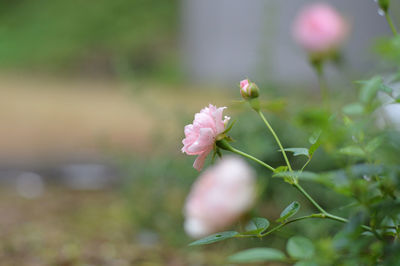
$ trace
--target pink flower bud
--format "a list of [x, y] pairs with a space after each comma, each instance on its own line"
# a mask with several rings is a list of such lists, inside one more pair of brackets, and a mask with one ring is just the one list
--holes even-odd
[[293, 24], [293, 33], [294, 39], [310, 53], [328, 53], [337, 49], [347, 36], [348, 30], [348, 25], [344, 19], [334, 8], [327, 4], [323, 3], [316, 3], [302, 9]]
[[210, 104], [209, 107], [206, 107], [196, 114], [193, 123], [188, 125], [184, 127], [185, 138], [182, 142], [184, 146], [181, 151], [189, 155], [198, 155], [198, 156], [194, 163], [193, 167], [199, 171], [202, 169], [205, 160], [208, 154], [213, 150], [216, 139], [219, 134], [223, 133], [228, 122], [230, 118], [225, 116], [223, 120], [222, 114], [223, 110], [227, 107], [222, 107], [218, 108], [215, 106]]
[[184, 209], [185, 221], [184, 225], [186, 233], [195, 238], [199, 238], [224, 230], [236, 221], [247, 211], [253, 206], [255, 199], [255, 179], [253, 170], [241, 158], [227, 156], [214, 166], [208, 169], [196, 180], [188, 197]]
[[257, 85], [255, 83], [251, 82], [247, 79], [240, 81], [240, 92], [243, 98], [246, 99], [257, 98], [259, 95], [259, 89]]

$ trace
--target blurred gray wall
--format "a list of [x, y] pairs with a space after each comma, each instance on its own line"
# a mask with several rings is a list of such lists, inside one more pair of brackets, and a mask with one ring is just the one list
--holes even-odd
[[[295, 1], [269, 0], [182, 0], [182, 38], [184, 65], [188, 75], [193, 80], [204, 83], [233, 84], [246, 77], [261, 81], [290, 82], [306, 81], [314, 78], [314, 73], [308, 64], [306, 55], [302, 49], [294, 43], [291, 34], [291, 24], [298, 11], [305, 5], [316, 1], [297, 0]], [[372, 40], [380, 36], [391, 34], [384, 17], [379, 16], [377, 4], [372, 0], [332, 0], [328, 1], [347, 18], [351, 25], [351, 33], [343, 51], [346, 68], [346, 74], [368, 70], [374, 63], [371, 52]], [[341, 77], [334, 67], [329, 67], [330, 75]]]

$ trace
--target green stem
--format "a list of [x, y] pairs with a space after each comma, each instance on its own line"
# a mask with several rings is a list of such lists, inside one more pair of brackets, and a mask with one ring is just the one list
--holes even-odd
[[301, 192], [315, 207], [322, 213], [326, 215], [329, 214], [311, 197], [296, 181], [294, 184], [293, 182], [293, 186]]
[[324, 214], [310, 214], [312, 215], [303, 216], [290, 220], [287, 221], [283, 223], [262, 234], [260, 234], [260, 237], [264, 237], [270, 234], [291, 223], [302, 220], [310, 218], [324, 218], [323, 215]]
[[272, 134], [276, 141], [281, 151], [287, 165], [289, 170], [292, 171], [293, 171], [289, 161], [287, 157], [286, 153], [278, 137], [273, 129], [263, 114], [259, 109], [257, 112], [260, 116], [261, 118], [264, 122]]
[[300, 173], [303, 172], [303, 171], [308, 164], [310, 163], [311, 159], [310, 157], [305, 164], [303, 166], [300, 171]]
[[391, 18], [391, 17], [388, 12], [385, 12], [385, 17], [389, 25], [394, 36], [397, 36], [398, 34], [393, 22]]
[[[335, 220], [339, 222], [346, 223], [348, 222], [348, 219], [338, 216], [331, 214], [322, 208], [297, 182], [296, 182], [292, 184], [294, 185], [292, 186], [296, 187], [313, 205], [325, 216], [321, 218], [327, 218], [333, 220]], [[363, 230], [364, 229], [372, 232], [373, 231], [372, 228], [364, 225], [362, 225]]]
[[[291, 220], [285, 221], [287, 222], [282, 223], [266, 232], [259, 235], [259, 237], [264, 237], [274, 232], [291, 223], [306, 219], [315, 218], [329, 219], [344, 223], [348, 223], [348, 220], [340, 217], [328, 214], [322, 213], [318, 213], [314, 214], [303, 216]], [[373, 228], [363, 225], [362, 227], [364, 230], [373, 232]], [[237, 237], [243, 238], [246, 237], [254, 237], [254, 235], [238, 235]]]
[[216, 142], [217, 146], [221, 148], [232, 152], [245, 157], [254, 161], [258, 163], [267, 168], [273, 172], [275, 171], [275, 168], [274, 168], [266, 163], [246, 153], [236, 149], [231, 146], [227, 141], [223, 139]]
[[328, 91], [326, 83], [323, 72], [319, 72], [321, 73], [318, 73], [318, 83], [321, 91], [322, 97], [324, 103], [327, 104], [329, 97], [329, 91]]

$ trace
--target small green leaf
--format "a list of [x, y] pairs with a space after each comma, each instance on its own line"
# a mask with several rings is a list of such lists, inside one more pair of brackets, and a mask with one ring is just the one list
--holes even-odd
[[222, 133], [222, 134], [226, 134], [227, 133], [231, 130], [233, 126], [236, 122], [236, 120], [233, 120], [229, 125]]
[[320, 142], [315, 142], [317, 143], [312, 144], [310, 148], [309, 149], [309, 158], [313, 158], [312, 157], [314, 153], [318, 148], [320, 146]]
[[346, 155], [353, 156], [364, 157], [365, 155], [365, 153], [360, 147], [356, 146], [348, 146], [339, 150], [339, 153]]
[[367, 143], [366, 147], [365, 148], [366, 152], [371, 153], [373, 152], [383, 143], [384, 139], [382, 136], [377, 136], [379, 137], [376, 137]]
[[362, 103], [369, 103], [374, 99], [376, 94], [380, 87], [382, 83], [382, 80], [380, 76], [375, 76], [369, 80], [362, 86], [359, 94], [359, 98]]
[[252, 219], [251, 219], [249, 223], [247, 224], [245, 228], [247, 230], [243, 234], [257, 235], [261, 233], [266, 230], [269, 226], [270, 225], [269, 221], [266, 218], [256, 217]]
[[346, 115], [343, 115], [343, 123], [346, 124], [344, 125], [348, 127], [354, 124], [354, 123], [351, 118]]
[[313, 144], [317, 143], [318, 140], [322, 132], [321, 130], [318, 130], [314, 132], [309, 138], [309, 143], [313, 145]]
[[275, 221], [280, 222], [282, 222], [286, 220], [297, 213], [300, 208], [300, 204], [296, 201], [294, 201], [284, 209], [280, 215], [280, 218]]
[[313, 243], [307, 238], [300, 236], [293, 236], [288, 240], [286, 248], [288, 253], [292, 258], [299, 259], [309, 259], [313, 257], [315, 253], [315, 249]]
[[379, 90], [388, 93], [386, 94], [391, 94], [393, 91], [393, 89], [382, 83], [379, 87]]
[[213, 243], [221, 241], [227, 239], [232, 238], [239, 234], [238, 232], [234, 231], [224, 231], [226, 232], [222, 232], [211, 235], [201, 239], [195, 241], [189, 244], [189, 246], [202, 245], [210, 244]]
[[[306, 148], [285, 148], [284, 150], [286, 151], [293, 152], [293, 155], [296, 156], [303, 155], [309, 157], [309, 150]], [[280, 149], [279, 151], [281, 151]]]
[[318, 181], [320, 180], [320, 176], [318, 174], [311, 172], [307, 171], [303, 171], [297, 175], [298, 178], [305, 181]]
[[285, 172], [289, 169], [288, 168], [287, 166], [280, 166], [276, 168], [275, 167], [274, 173], [278, 173]]
[[230, 262], [239, 263], [259, 262], [278, 261], [285, 261], [287, 258], [284, 253], [279, 250], [271, 248], [254, 248], [246, 250], [237, 253], [233, 255], [228, 258]]
[[286, 182], [289, 182], [287, 183], [292, 184], [294, 180], [296, 180], [298, 172], [290, 171], [286, 171], [282, 172], [274, 173], [272, 177], [276, 177], [281, 178]]
[[363, 105], [359, 103], [352, 103], [347, 105], [342, 108], [343, 113], [347, 114], [348, 115], [360, 115], [364, 113], [365, 109]]

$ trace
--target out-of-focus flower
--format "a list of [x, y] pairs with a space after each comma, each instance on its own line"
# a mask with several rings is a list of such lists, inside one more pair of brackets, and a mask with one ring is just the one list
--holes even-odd
[[388, 104], [383, 106], [377, 110], [377, 123], [378, 127], [383, 128], [386, 126], [392, 127], [397, 130], [400, 131], [400, 106], [399, 102], [394, 104]]
[[247, 79], [240, 81], [240, 92], [243, 98], [246, 99], [257, 98], [259, 95], [259, 89], [257, 85], [255, 83], [251, 82]]
[[208, 169], [196, 180], [188, 197], [184, 208], [185, 220], [185, 230], [187, 234], [195, 238], [199, 238], [225, 229], [236, 221], [240, 216], [251, 208], [255, 199], [255, 179], [253, 170], [247, 165], [245, 161], [237, 157], [226, 156], [218, 164]]
[[293, 35], [295, 40], [309, 52], [321, 54], [328, 53], [337, 49], [347, 36], [348, 30], [348, 25], [342, 16], [331, 6], [325, 3], [316, 3], [302, 9], [295, 20], [293, 26]]
[[210, 104], [208, 107], [206, 107], [196, 114], [194, 119], [193, 124], [186, 125], [184, 129], [185, 137], [182, 142], [184, 146], [181, 150], [185, 153], [189, 155], [198, 155], [193, 165], [193, 167], [199, 171], [202, 169], [205, 160], [208, 154], [214, 149], [214, 145], [216, 140], [218, 136], [225, 131], [225, 128], [230, 118], [225, 116], [224, 120], [222, 116], [223, 110], [227, 107], [222, 107], [218, 108], [215, 106]]

